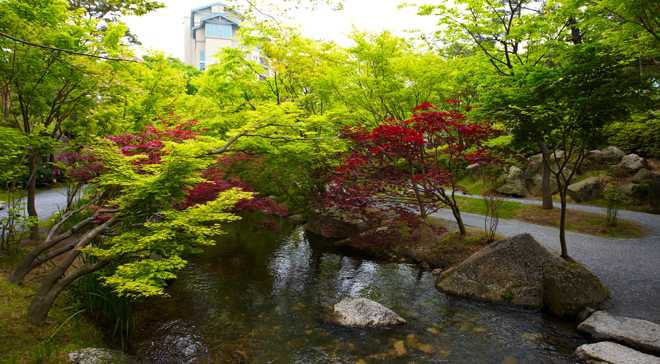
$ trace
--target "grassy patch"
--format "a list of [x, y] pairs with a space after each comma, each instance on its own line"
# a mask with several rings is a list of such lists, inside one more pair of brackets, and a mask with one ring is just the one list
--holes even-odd
[[[566, 229], [570, 231], [596, 236], [614, 238], [631, 238], [647, 236], [650, 232], [646, 229], [636, 224], [621, 220], [620, 219], [616, 227], [606, 227], [606, 216], [601, 214], [591, 213], [572, 210], [567, 210], [566, 219]], [[552, 210], [545, 210], [537, 205], [532, 205], [520, 210], [514, 218], [514, 219], [540, 225], [559, 228], [561, 211], [558, 207]]]
[[93, 347], [108, 347], [104, 343], [102, 333], [89, 321], [81, 314], [73, 316], [76, 312], [70, 308], [66, 299], [61, 296], [56, 302], [47, 319], [45, 324], [39, 327], [31, 325], [24, 319], [32, 298], [38, 289], [38, 283], [30, 282], [19, 286], [10, 284], [7, 279], [9, 266], [13, 267], [17, 258], [5, 257], [1, 261], [0, 281], [0, 363], [67, 363], [67, 358], [62, 354], [82, 348]]
[[[483, 199], [479, 198], [457, 197], [457, 201], [461, 212], [472, 213], [482, 215], [486, 215], [486, 207]], [[524, 209], [526, 206], [516, 202], [504, 201], [500, 207], [499, 212], [499, 217], [505, 219], [512, 219], [516, 216], [518, 212]]]
[[[462, 235], [458, 232], [445, 233], [433, 249], [433, 253], [438, 255], [442, 261], [445, 269], [456, 265], [462, 262], [476, 252], [493, 243], [493, 241], [488, 241], [486, 235], [483, 231], [474, 229], [468, 229], [468, 234]], [[496, 236], [496, 241], [503, 238], [500, 236]]]

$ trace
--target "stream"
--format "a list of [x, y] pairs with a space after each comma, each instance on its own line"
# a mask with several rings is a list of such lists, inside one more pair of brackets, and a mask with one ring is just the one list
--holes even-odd
[[[177, 274], [179, 278], [167, 288], [168, 297], [147, 299], [139, 305], [136, 312], [138, 332], [131, 341], [132, 350], [152, 363], [363, 363], [573, 363], [571, 356], [577, 346], [589, 342], [588, 338], [575, 331], [576, 323], [557, 319], [539, 310], [446, 295], [433, 288], [436, 276], [400, 259], [374, 260], [342, 255], [326, 240], [305, 232], [304, 226], [293, 226], [284, 219], [277, 219], [281, 231], [280, 235], [254, 230], [254, 219], [266, 219], [265, 215], [251, 214], [240, 221], [225, 225], [226, 234], [218, 237], [216, 245], [205, 249], [204, 253], [188, 258], [188, 265]], [[393, 310], [408, 321], [404, 325], [382, 328], [345, 328], [332, 323], [332, 306], [343, 298], [360, 296], [374, 300]], [[398, 358], [393, 348], [393, 342], [405, 341], [406, 354]]]

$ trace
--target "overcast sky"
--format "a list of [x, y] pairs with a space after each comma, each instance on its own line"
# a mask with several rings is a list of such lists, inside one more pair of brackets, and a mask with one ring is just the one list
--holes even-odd
[[[340, 11], [334, 11], [328, 8], [324, 8], [314, 11], [306, 11], [302, 10], [292, 14], [294, 21], [302, 25], [306, 36], [318, 39], [334, 39], [341, 45], [349, 44], [345, 35], [350, 33], [352, 24], [361, 29], [379, 31], [386, 29], [393, 31], [400, 36], [409, 37], [405, 30], [418, 29], [427, 32], [433, 32], [437, 20], [432, 17], [423, 17], [417, 16], [412, 8], [397, 10], [396, 6], [405, 0], [346, 0], [344, 9]], [[191, 9], [213, 3], [213, 0], [163, 0], [167, 7], [142, 17], [125, 17], [124, 21], [143, 44], [143, 47], [159, 49], [179, 59], [183, 59], [183, 17], [190, 14]]]

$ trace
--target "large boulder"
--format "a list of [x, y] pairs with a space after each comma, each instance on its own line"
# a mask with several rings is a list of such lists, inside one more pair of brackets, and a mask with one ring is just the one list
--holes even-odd
[[610, 146], [600, 151], [596, 150], [594, 151], [590, 151], [586, 159], [596, 164], [612, 164], [620, 162], [625, 155], [625, 153], [619, 148], [614, 146]]
[[577, 348], [574, 355], [577, 359], [582, 361], [587, 364], [660, 364], [660, 358], [653, 356], [641, 353], [625, 346], [610, 342], [599, 342], [594, 344], [586, 344]]
[[583, 202], [598, 199], [602, 197], [603, 189], [598, 176], [594, 176], [574, 184], [568, 186], [567, 193], [572, 198], [577, 202]]
[[[533, 196], [542, 196], [543, 191], [542, 186], [543, 166], [542, 155], [538, 154], [529, 159], [529, 163], [525, 166], [524, 173], [524, 181], [527, 189]], [[555, 175], [551, 173], [550, 180], [550, 185], [552, 194], [556, 193], [560, 190], [556, 180]], [[562, 174], [565, 178], [569, 176], [572, 168], [572, 165], [568, 165], [563, 169]], [[552, 154], [550, 166], [551, 170], [558, 172], [558, 167], [556, 166], [554, 154], [553, 156]], [[559, 158], [563, 157], [564, 153], [558, 150], [557, 155]]]
[[466, 168], [466, 172], [468, 176], [477, 177], [481, 176], [484, 172], [484, 169], [482, 165], [478, 163], [474, 163], [476, 164], [472, 164], [467, 167]]
[[0, 201], [0, 210], [3, 210], [5, 207], [6, 206], [6, 202], [4, 201]]
[[610, 316], [607, 312], [597, 311], [578, 326], [578, 330], [589, 334], [597, 341], [610, 341], [617, 342], [649, 354], [660, 355], [660, 325], [648, 321], [623, 317]]
[[508, 195], [520, 197], [526, 197], [528, 192], [523, 182], [524, 175], [522, 170], [515, 166], [511, 166], [508, 174], [505, 179], [505, 184], [498, 188], [496, 192]]
[[556, 259], [544, 268], [542, 280], [543, 288], [543, 297], [544, 307], [556, 315], [564, 318], [571, 319], [578, 317], [581, 312], [587, 308], [597, 308], [607, 299], [607, 293], [606, 289], [595, 275], [587, 269], [576, 263], [568, 262], [562, 259]]
[[303, 216], [301, 215], [291, 215], [287, 217], [287, 219], [291, 224], [300, 225], [298, 224], [303, 224], [306, 222]]
[[641, 169], [650, 169], [648, 162], [643, 158], [635, 154], [630, 154], [623, 157], [620, 164], [617, 165], [617, 168], [621, 169], [626, 172], [635, 173]]
[[443, 292], [462, 296], [475, 297], [495, 301], [510, 302], [516, 304], [535, 307], [543, 307], [542, 285], [542, 277], [545, 266], [560, 258], [553, 256], [544, 248], [529, 234], [521, 234], [494, 244], [476, 253], [457, 266], [447, 270], [440, 275], [436, 284], [437, 288]]
[[651, 180], [655, 175], [654, 173], [647, 169], [641, 169], [633, 176], [632, 183], [637, 184], [642, 184], [649, 183]]
[[312, 212], [308, 219], [306, 226], [306, 230], [318, 235], [330, 238], [344, 239], [349, 237], [369, 230], [371, 226], [367, 217], [361, 213], [343, 210], [335, 206], [319, 209]]
[[492, 245], [476, 253], [457, 266], [442, 273], [435, 284], [437, 288], [446, 293], [535, 307], [545, 307], [562, 318], [574, 318], [587, 307], [597, 308], [606, 298], [606, 291], [598, 279], [590, 272], [576, 263], [569, 263], [550, 253], [529, 234], [521, 234]]
[[649, 190], [648, 192], [649, 196], [650, 208], [650, 212], [656, 214], [660, 214], [660, 175], [654, 175], [649, 183]]
[[376, 326], [400, 324], [406, 323], [406, 321], [391, 310], [374, 301], [363, 298], [346, 298], [334, 305], [333, 316], [333, 320], [337, 323], [344, 326]]

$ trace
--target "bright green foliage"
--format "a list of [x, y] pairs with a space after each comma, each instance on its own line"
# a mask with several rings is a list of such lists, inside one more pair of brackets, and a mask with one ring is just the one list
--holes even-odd
[[[186, 188], [191, 188], [203, 180], [197, 173], [211, 164], [212, 159], [203, 156], [212, 148], [207, 142], [188, 141], [180, 144], [171, 143], [166, 146], [160, 163], [146, 166], [138, 166], [131, 163], [141, 157], [126, 157], [108, 147], [95, 149], [96, 155], [104, 160], [107, 171], [96, 182], [105, 191], [120, 191], [117, 198], [109, 203], [120, 208], [119, 235], [109, 240], [81, 250], [94, 256], [99, 260], [122, 261], [113, 275], [106, 278], [106, 282], [114, 287], [120, 294], [134, 296], [147, 296], [163, 294], [164, 281], [175, 277], [172, 272], [182, 268], [186, 263], [182, 256], [186, 254], [199, 253], [204, 245], [213, 245], [212, 237], [222, 233], [218, 226], [220, 222], [235, 220], [239, 218], [228, 212], [238, 200], [252, 197], [251, 193], [234, 190], [221, 193], [217, 200], [180, 211], [172, 208], [183, 201]], [[163, 258], [157, 261], [148, 258], [154, 253]], [[163, 221], [149, 221], [154, 215]], [[136, 222], [144, 223], [135, 227]]]

